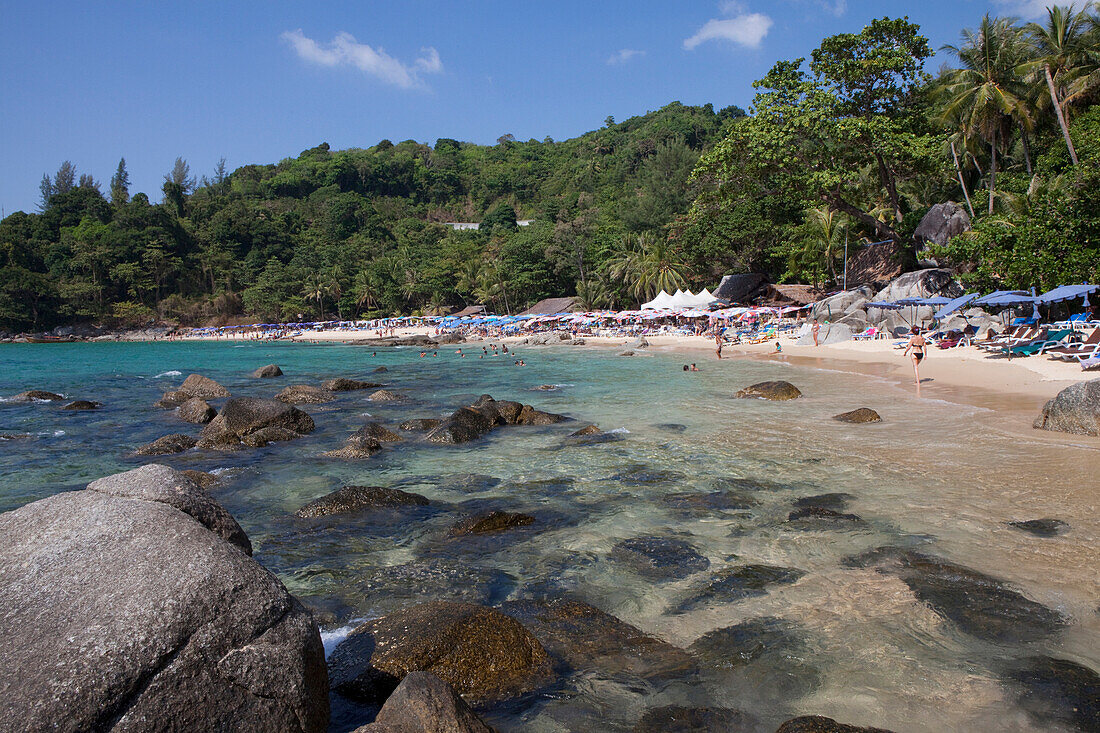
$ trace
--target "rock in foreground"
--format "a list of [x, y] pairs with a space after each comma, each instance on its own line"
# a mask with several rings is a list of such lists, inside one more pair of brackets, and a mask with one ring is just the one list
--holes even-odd
[[833, 416], [833, 419], [843, 422], [860, 424], [861, 423], [881, 422], [882, 419], [876, 411], [870, 408], [858, 408], [854, 410]]
[[422, 495], [389, 488], [373, 486], [346, 486], [336, 491], [307, 503], [296, 512], [297, 516], [305, 518], [352, 512], [370, 508], [383, 508], [405, 506], [421, 506], [429, 504], [429, 500]]
[[311, 417], [298, 409], [278, 401], [255, 398], [242, 397], [228, 400], [218, 416], [203, 429], [198, 446], [205, 448], [233, 448], [242, 443], [247, 436], [267, 428], [280, 428], [299, 436], [314, 431], [315, 425]]
[[499, 532], [514, 528], [531, 525], [535, 522], [535, 517], [525, 514], [494, 510], [486, 513], [466, 518], [460, 521], [452, 527], [450, 534], [455, 537], [473, 534], [487, 534]]
[[195, 447], [197, 441], [194, 437], [178, 433], [164, 436], [150, 443], [141, 446], [134, 452], [138, 455], [168, 455], [182, 452]]
[[892, 733], [885, 729], [869, 727], [862, 727], [838, 722], [830, 718], [814, 715], [816, 716], [803, 716], [789, 720], [782, 724], [776, 733]]
[[452, 687], [435, 675], [425, 672], [413, 672], [408, 674], [382, 707], [373, 723], [356, 729], [355, 733], [493, 733], [493, 729], [482, 722]]
[[96, 481], [83, 491], [64, 492], [0, 516], [0, 633], [6, 641], [0, 648], [0, 694], [8, 721], [30, 730], [235, 730], [325, 731], [328, 723], [327, 681], [320, 635], [311, 617], [274, 576], [247, 555], [248, 540], [229, 514], [190, 481], [165, 466], [151, 465]]
[[798, 388], [786, 381], [767, 381], [752, 385], [737, 392], [736, 398], [750, 398], [765, 399], [775, 401], [785, 401], [799, 398], [803, 395]]
[[215, 381], [201, 375], [195, 374], [191, 374], [184, 381], [179, 390], [193, 397], [198, 397], [206, 399], [229, 397], [230, 393], [227, 389]]
[[201, 398], [196, 397], [190, 399], [179, 406], [178, 411], [178, 415], [180, 419], [186, 422], [196, 424], [208, 424], [217, 414], [216, 410]]
[[469, 442], [486, 434], [498, 426], [509, 425], [550, 425], [569, 419], [564, 416], [537, 410], [531, 406], [512, 401], [496, 400], [489, 395], [482, 395], [476, 402], [469, 406], [460, 408], [429, 433], [425, 438], [430, 442], [449, 444], [455, 444]]
[[269, 364], [255, 370], [249, 375], [253, 378], [273, 378], [283, 376], [283, 373], [280, 367], [274, 364]]
[[1100, 436], [1100, 378], [1078, 383], [1064, 389], [1044, 405], [1042, 412], [1033, 424], [1035, 428], [1091, 436]]
[[353, 391], [380, 387], [380, 383], [369, 382], [339, 377], [325, 381], [321, 385], [321, 389], [333, 392], [338, 391]]
[[335, 397], [332, 392], [309, 385], [290, 385], [275, 395], [275, 399], [288, 404], [320, 404], [333, 401]]
[[328, 662], [333, 689], [346, 697], [367, 702], [381, 702], [409, 672], [424, 671], [437, 675], [472, 703], [497, 701], [535, 690], [552, 679], [548, 655], [540, 643], [514, 619], [496, 610], [465, 603], [435, 601], [412, 607], [363, 624], [334, 650]]

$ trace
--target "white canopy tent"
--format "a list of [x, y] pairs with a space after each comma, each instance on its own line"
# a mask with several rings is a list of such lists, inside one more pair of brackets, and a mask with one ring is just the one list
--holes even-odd
[[690, 291], [677, 290], [674, 295], [669, 295], [663, 290], [652, 300], [642, 305], [641, 310], [677, 309], [682, 308], [706, 308], [716, 299], [706, 288], [694, 295]]

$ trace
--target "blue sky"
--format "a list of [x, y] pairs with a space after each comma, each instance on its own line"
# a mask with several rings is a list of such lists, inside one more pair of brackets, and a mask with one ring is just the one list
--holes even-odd
[[825, 35], [859, 30], [871, 17], [910, 15], [938, 49], [989, 11], [1035, 17], [1045, 3], [1034, 0], [931, 0], [915, 3], [850, 0], [744, 0], [737, 2], [681, 0], [562, 0], [557, 3], [425, 0], [338, 2], [18, 2], [2, 0], [0, 30], [0, 205], [5, 213], [36, 210], [39, 178], [67, 159], [105, 184], [125, 155], [134, 192], [145, 191], [157, 202], [163, 177], [178, 155], [188, 160], [195, 174], [209, 174], [223, 155], [230, 169], [249, 163], [273, 163], [327, 140], [334, 149], [371, 146], [383, 138], [433, 143], [439, 136], [490, 144], [507, 132], [521, 139], [566, 139], [600, 127], [609, 114], [619, 121], [677, 100], [687, 104], [750, 105], [753, 82], [778, 59], [806, 56]]

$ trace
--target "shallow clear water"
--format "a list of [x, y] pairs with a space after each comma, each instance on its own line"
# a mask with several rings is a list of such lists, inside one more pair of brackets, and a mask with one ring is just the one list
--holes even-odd
[[[380, 381], [409, 400], [375, 405], [361, 392], [342, 393], [334, 403], [305, 407], [319, 427], [304, 439], [240, 453], [192, 452], [155, 459], [175, 467], [219, 471], [222, 481], [211, 491], [248, 532], [259, 560], [316, 610], [326, 632], [428, 598], [459, 598], [492, 605], [511, 599], [568, 596], [586, 601], [682, 648], [710, 632], [743, 623], [755, 635], [748, 646], [726, 645], [730, 663], [704, 664], [698, 674], [654, 682], [611, 672], [576, 674], [545, 694], [484, 711], [501, 730], [629, 730], [647, 708], [662, 705], [719, 705], [749, 710], [770, 730], [793, 714], [815, 714], [897, 730], [1064, 730], [1069, 724], [1022, 709], [1003, 671], [1025, 656], [1048, 655], [1100, 670], [1100, 485], [1100, 441], [1031, 431], [1027, 421], [1035, 406], [982, 395], [926, 387], [923, 401], [889, 379], [775, 361], [707, 360], [699, 373], [682, 373], [685, 357], [664, 353], [626, 359], [595, 349], [526, 348], [520, 368], [508, 357], [478, 359], [472, 343], [421, 360], [417, 350], [336, 345], [157, 343], [135, 344], [12, 345], [0, 347], [0, 396], [36, 387], [106, 404], [96, 412], [62, 412], [57, 405], [0, 402], [0, 434], [23, 436], [0, 441], [0, 511], [145, 463], [128, 455], [135, 447], [167, 433], [198, 431], [151, 404], [193, 371], [212, 377], [236, 395], [270, 396], [288, 384], [345, 376]], [[882, 545], [909, 548], [1005, 581], [1026, 597], [1064, 615], [1062, 628], [997, 640], [968, 628], [893, 574], [845, 560]], [[501, 428], [479, 442], [457, 448], [401, 443], [365, 461], [347, 462], [319, 457], [370, 418], [391, 426], [409, 417], [441, 417], [484, 393], [572, 416], [577, 422], [542, 428]], [[429, 497], [430, 507], [305, 521], [292, 516], [299, 505], [347, 484], [396, 486]], [[618, 542], [638, 536], [682, 539], [710, 562], [708, 568], [677, 579], [644, 577], [612, 552]], [[769, 585], [759, 594], [729, 599], [705, 590], [715, 575], [748, 563], [801, 570], [795, 582]], [[463, 515], [496, 508], [534, 514], [536, 524], [492, 538], [449, 540], [448, 528]], [[798, 528], [786, 520], [798, 498], [837, 492], [851, 495], [841, 510], [859, 517]], [[766, 379], [786, 379], [801, 387], [805, 398], [786, 403], [731, 399], [737, 388]], [[1070, 524], [1067, 533], [1043, 539], [1008, 526], [1005, 522], [1054, 516]], [[587, 422], [620, 431], [614, 442], [569, 447], [563, 437]], [[882, 424], [845, 425], [829, 417], [861, 405], [880, 411]], [[668, 496], [732, 492], [744, 500], [720, 505], [669, 500]], [[285, 370], [282, 380], [249, 380], [248, 371], [273, 361]]]

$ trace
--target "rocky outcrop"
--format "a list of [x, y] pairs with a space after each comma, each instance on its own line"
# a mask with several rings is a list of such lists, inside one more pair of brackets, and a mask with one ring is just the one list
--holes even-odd
[[230, 397], [230, 392], [224, 387], [215, 381], [201, 375], [195, 374], [191, 374], [184, 381], [178, 391], [184, 392], [192, 397], [197, 397], [208, 399]]
[[723, 276], [717, 289], [713, 291], [714, 297], [735, 304], [743, 304], [748, 303], [756, 297], [763, 294], [769, 281], [766, 275], [758, 273], [748, 273]]
[[496, 510], [465, 518], [454, 525], [450, 530], [450, 534], [456, 537], [474, 534], [487, 534], [500, 532], [510, 529], [530, 525], [535, 522], [535, 518], [529, 515]]
[[904, 273], [893, 280], [871, 299], [875, 302], [891, 302], [907, 298], [919, 298], [935, 296], [954, 298], [963, 295], [963, 288], [955, 279], [952, 271], [939, 268], [929, 268]]
[[398, 425], [400, 430], [415, 432], [422, 432], [431, 430], [439, 426], [442, 422], [442, 420], [431, 418], [417, 418], [404, 421]]
[[161, 437], [150, 443], [141, 446], [134, 452], [138, 455], [168, 455], [183, 452], [196, 446], [197, 438], [183, 434], [172, 434]]
[[946, 245], [954, 237], [971, 230], [971, 221], [966, 211], [960, 206], [954, 202], [949, 202], [933, 205], [924, 216], [913, 233], [913, 238], [918, 245], [923, 247], [918, 253], [918, 258], [922, 261], [931, 261], [928, 256], [927, 245]]
[[301, 507], [296, 513], [298, 517], [309, 518], [354, 512], [374, 508], [388, 508], [406, 506], [422, 506], [430, 504], [428, 499], [421, 495], [390, 488], [371, 486], [346, 486], [336, 491], [314, 500]]
[[309, 385], [290, 385], [275, 395], [275, 399], [288, 404], [320, 404], [333, 401], [335, 397], [332, 392]]
[[279, 428], [300, 435], [312, 432], [316, 426], [310, 416], [296, 408], [278, 401], [256, 398], [242, 397], [230, 399], [215, 418], [202, 431], [198, 445], [204, 448], [232, 448], [244, 442], [244, 438], [267, 428]]
[[217, 411], [201, 398], [194, 397], [180, 405], [177, 413], [180, 419], [186, 422], [196, 424], [207, 424], [216, 416]]
[[487, 395], [483, 395], [473, 404], [456, 411], [439, 425], [430, 431], [426, 437], [429, 442], [448, 444], [458, 444], [472, 441], [486, 434], [496, 427], [506, 425], [548, 425], [568, 420], [565, 416], [539, 411], [531, 406], [512, 401], [498, 401]]
[[862, 423], [881, 422], [882, 419], [876, 411], [870, 408], [858, 408], [854, 410], [833, 416], [833, 419], [843, 422], [852, 423]]
[[847, 282], [849, 286], [870, 285], [877, 288], [916, 266], [916, 260], [910, 245], [897, 242], [890, 242], [865, 247], [849, 256]]
[[[832, 322], [820, 324], [818, 336], [818, 345], [826, 345], [850, 341], [855, 330], [848, 323]], [[813, 345], [812, 324], [805, 324], [798, 333], [798, 337], [795, 342], [799, 346]]]
[[822, 716], [802, 716], [785, 721], [775, 733], [893, 733], [885, 729], [870, 727], [862, 727], [854, 725], [839, 723], [833, 719]]
[[497, 610], [466, 603], [434, 601], [396, 612], [358, 626], [331, 654], [328, 664], [332, 686], [339, 694], [354, 700], [377, 703], [385, 699], [409, 672], [424, 671], [437, 675], [473, 704], [497, 701], [535, 690], [553, 678], [549, 657], [540, 643], [516, 620]]
[[273, 378], [283, 376], [283, 373], [280, 367], [274, 364], [270, 364], [261, 367], [251, 372], [249, 376], [253, 378]]
[[95, 410], [102, 406], [102, 403], [96, 401], [80, 400], [77, 400], [65, 405], [60, 409], [70, 411], [84, 411]]
[[1040, 415], [1034, 422], [1034, 428], [1090, 436], [1100, 436], [1100, 378], [1074, 384], [1064, 389], [1045, 404]]
[[480, 720], [465, 701], [456, 693], [452, 687], [438, 677], [428, 672], [410, 672], [389, 697], [378, 713], [373, 723], [358, 728], [352, 733], [494, 733], [493, 729]]
[[737, 392], [735, 396], [739, 398], [752, 398], [776, 401], [785, 401], [799, 398], [803, 395], [798, 388], [786, 381], [766, 381], [749, 386]]
[[640, 575], [652, 580], [662, 580], [681, 579], [708, 568], [711, 562], [699, 553], [690, 543], [680, 539], [656, 537], [639, 537], [620, 541], [612, 549], [611, 558], [630, 567]]
[[16, 402], [31, 402], [54, 401], [60, 401], [65, 399], [62, 395], [42, 390], [29, 390], [12, 396], [9, 401]]
[[325, 732], [329, 719], [326, 672], [320, 635], [311, 617], [274, 576], [249, 557], [248, 539], [226, 511], [190, 481], [165, 466], [150, 465], [91, 483], [87, 490], [61, 493], [0, 516], [0, 633], [6, 641], [0, 648], [0, 693], [7, 719], [28, 730], [217, 730], [242, 729]]
[[332, 392], [343, 391], [353, 391], [379, 387], [382, 385], [378, 383], [357, 380], [341, 377], [327, 380], [321, 384], [321, 389]]
[[697, 669], [693, 659], [684, 650], [646, 633], [636, 627], [581, 601], [569, 599], [507, 601], [500, 609], [524, 625], [553, 657], [575, 673], [594, 670], [617, 676], [623, 674], [649, 679], [666, 679], [689, 674]]

